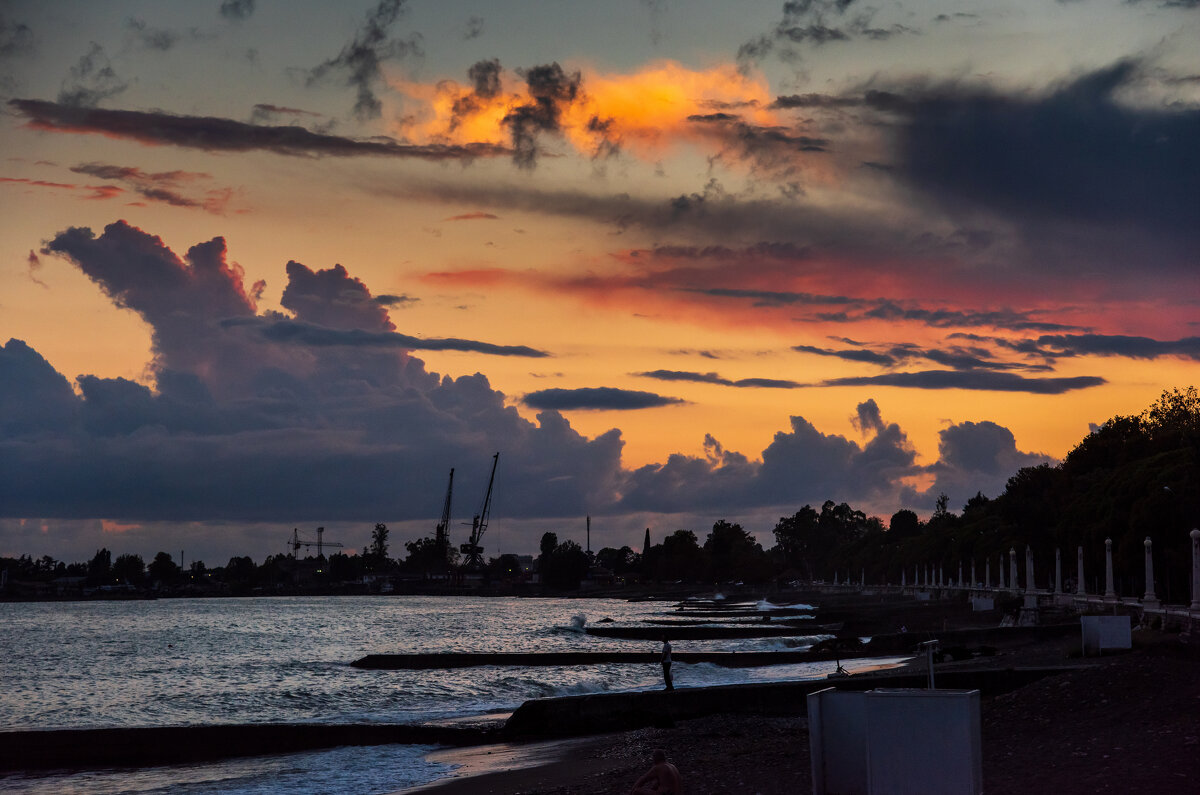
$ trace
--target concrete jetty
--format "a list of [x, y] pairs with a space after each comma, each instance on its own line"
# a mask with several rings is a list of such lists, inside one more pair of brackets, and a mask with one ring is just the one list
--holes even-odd
[[[366, 656], [351, 663], [351, 667], [379, 670], [410, 670], [443, 669], [486, 666], [548, 667], [555, 666], [589, 666], [603, 664], [658, 664], [661, 658], [660, 652], [550, 652], [546, 653], [457, 653], [435, 654], [378, 654]], [[672, 652], [673, 662], [693, 664], [707, 663], [725, 667], [754, 667], [824, 661], [839, 659], [836, 653], [795, 650], [766, 652]], [[848, 655], [841, 653], [840, 658], [844, 659]]]
[[496, 733], [481, 729], [440, 726], [381, 724], [237, 724], [222, 725], [14, 731], [0, 732], [0, 771], [127, 766], [175, 765], [236, 757], [286, 753], [353, 745], [378, 745], [399, 743], [461, 746], [498, 742]]
[[[859, 675], [833, 680], [825, 679], [789, 682], [758, 683], [712, 687], [618, 693], [606, 693], [527, 701], [519, 707], [505, 725], [504, 734], [511, 739], [533, 739], [631, 730], [651, 726], [671, 725], [675, 720], [685, 720], [719, 713], [738, 714], [786, 715], [804, 713], [806, 694], [835, 685], [840, 689], [867, 690], [878, 688], [923, 688], [927, 686], [927, 673], [919, 671], [911, 674], [887, 675]], [[954, 689], [977, 689], [987, 696], [1008, 692], [1045, 677], [1074, 669], [1070, 667], [938, 671], [938, 687]]]

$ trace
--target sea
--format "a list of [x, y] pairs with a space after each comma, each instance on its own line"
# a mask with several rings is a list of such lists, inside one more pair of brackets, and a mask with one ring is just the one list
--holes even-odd
[[[31, 603], [0, 603], [0, 730], [258, 723], [421, 723], [476, 719], [510, 712], [527, 699], [662, 688], [661, 669], [656, 665], [605, 664], [571, 667], [489, 667], [407, 671], [360, 670], [349, 663], [368, 654], [474, 652], [657, 651], [660, 644], [590, 636], [584, 629], [597, 623], [646, 627], [648, 621], [680, 617], [679, 603], [662, 601], [423, 596], [326, 596]], [[450, 765], [427, 759], [435, 746], [395, 745], [341, 748], [168, 767], [0, 774], [0, 792], [36, 795], [80, 794], [223, 793], [230, 795], [402, 792], [454, 774]], [[675, 663], [672, 674], [677, 688], [760, 681], [821, 678], [834, 669], [834, 662], [738, 669]], [[826, 636], [817, 634], [792, 638], [674, 641], [674, 652], [801, 649]]]

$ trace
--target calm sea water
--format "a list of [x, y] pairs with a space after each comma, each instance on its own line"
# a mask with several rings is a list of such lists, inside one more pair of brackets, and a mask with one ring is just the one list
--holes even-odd
[[[528, 698], [662, 687], [658, 666], [609, 665], [539, 668], [490, 667], [428, 671], [362, 671], [347, 665], [364, 654], [436, 652], [657, 651], [657, 643], [588, 637], [582, 627], [606, 618], [628, 625], [674, 613], [674, 604], [609, 600], [445, 597], [300, 597], [285, 598], [0, 604], [6, 659], [0, 669], [0, 726], [9, 729], [177, 725], [256, 722], [413, 723], [510, 711]], [[425, 760], [426, 747], [392, 746], [340, 749], [179, 767], [0, 777], [1, 791], [28, 793], [388, 793], [437, 779], [451, 771]], [[833, 662], [757, 669], [725, 669], [707, 665], [675, 665], [676, 687], [824, 676]], [[802, 638], [674, 642], [675, 651], [774, 649], [808, 645]]]

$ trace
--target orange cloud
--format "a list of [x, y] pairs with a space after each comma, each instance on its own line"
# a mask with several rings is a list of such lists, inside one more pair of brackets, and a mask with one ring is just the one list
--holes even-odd
[[101, 519], [101, 526], [102, 532], [107, 533], [120, 534], [134, 530], [139, 529], [142, 525], [134, 523], [124, 523], [113, 520], [105, 519]]
[[[558, 128], [564, 139], [578, 152], [590, 155], [603, 152], [605, 146], [617, 146], [646, 160], [656, 159], [685, 143], [709, 151], [727, 145], [729, 132], [719, 122], [735, 121], [759, 128], [790, 129], [788, 121], [769, 108], [773, 96], [764, 77], [742, 75], [734, 65], [721, 65], [703, 70], [692, 70], [674, 61], [654, 62], [631, 74], [584, 71], [577, 96], [558, 105]], [[537, 103], [524, 81], [512, 73], [502, 73], [500, 90], [489, 96], [477, 94], [473, 87], [449, 79], [432, 84], [395, 80], [392, 86], [423, 105], [403, 123], [403, 133], [412, 139], [448, 143], [489, 143], [503, 146], [511, 137], [505, 120], [519, 108]]]

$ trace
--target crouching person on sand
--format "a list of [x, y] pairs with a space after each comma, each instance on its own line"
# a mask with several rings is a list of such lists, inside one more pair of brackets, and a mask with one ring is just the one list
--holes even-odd
[[676, 766], [667, 761], [666, 753], [659, 749], [654, 751], [652, 756], [653, 766], [635, 782], [631, 791], [631, 795], [682, 795], [681, 777]]

